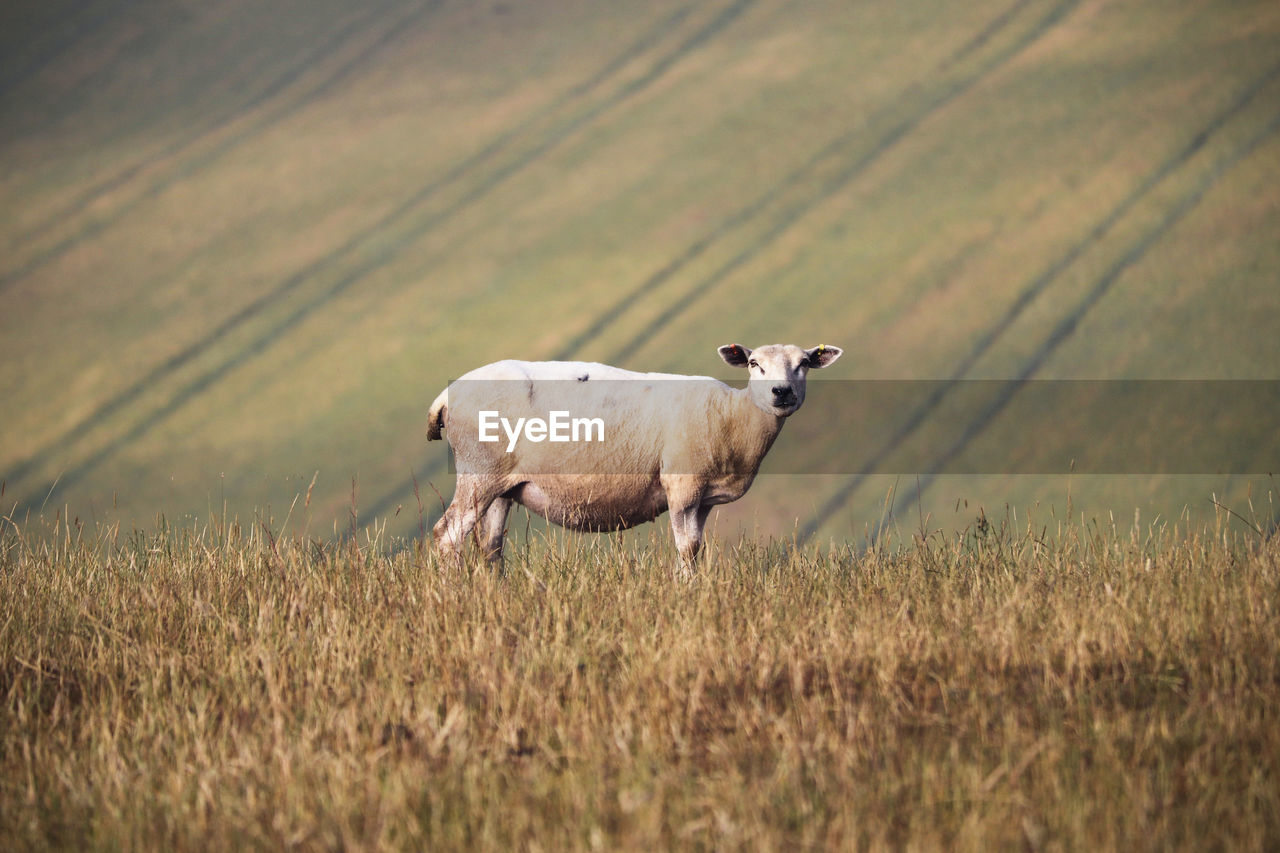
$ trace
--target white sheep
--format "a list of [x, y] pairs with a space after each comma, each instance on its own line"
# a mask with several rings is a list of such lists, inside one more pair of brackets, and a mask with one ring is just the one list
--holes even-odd
[[[455, 556], [479, 523], [479, 541], [490, 561], [501, 562], [507, 514], [514, 500], [562, 527], [585, 531], [616, 531], [647, 522], [668, 511], [683, 570], [690, 570], [701, 546], [705, 522], [712, 507], [737, 500], [745, 494], [786, 419], [803, 404], [808, 369], [830, 366], [842, 353], [841, 348], [823, 345], [808, 350], [789, 345], [770, 345], [751, 349], [735, 344], [718, 348], [725, 363], [750, 370], [746, 389], [735, 389], [710, 377], [634, 372], [596, 363], [500, 361], [473, 370], [451, 383], [430, 407], [427, 438], [435, 441], [446, 428], [456, 462], [457, 482], [454, 498], [433, 531], [436, 546], [444, 556]], [[570, 418], [586, 428], [570, 442]]]

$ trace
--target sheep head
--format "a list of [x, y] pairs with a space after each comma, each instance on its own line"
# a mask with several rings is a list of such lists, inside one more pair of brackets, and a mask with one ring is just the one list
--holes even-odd
[[786, 417], [798, 410], [804, 401], [808, 370], [829, 366], [843, 354], [839, 347], [823, 345], [808, 349], [790, 345], [768, 345], [751, 349], [735, 343], [720, 347], [718, 351], [723, 360], [732, 366], [746, 368], [749, 372], [748, 393], [753, 403], [765, 411], [780, 417]]

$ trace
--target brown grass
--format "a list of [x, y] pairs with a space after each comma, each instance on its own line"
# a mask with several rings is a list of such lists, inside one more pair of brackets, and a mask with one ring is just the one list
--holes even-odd
[[537, 542], [508, 556], [507, 574], [439, 566], [370, 532], [339, 545], [281, 537], [261, 524], [132, 534], [4, 527], [0, 571], [0, 847], [568, 849], [871, 847], [989, 849], [1271, 848], [1280, 844], [1280, 546], [1251, 533], [1231, 535], [1226, 515], [1215, 530], [997, 526], [981, 520], [958, 538], [916, 537], [865, 553], [798, 551], [784, 544], [720, 546], [694, 584], [670, 580], [668, 542], [630, 549], [579, 537]]

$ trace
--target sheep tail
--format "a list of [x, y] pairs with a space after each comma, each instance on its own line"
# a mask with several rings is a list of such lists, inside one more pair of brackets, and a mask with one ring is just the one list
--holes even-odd
[[442, 436], [442, 429], [447, 428], [448, 396], [448, 387], [436, 397], [429, 410], [427, 430], [427, 440], [440, 440]]

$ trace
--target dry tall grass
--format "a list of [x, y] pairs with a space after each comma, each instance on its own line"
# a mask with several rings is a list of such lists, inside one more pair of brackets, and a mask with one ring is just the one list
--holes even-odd
[[482, 568], [447, 570], [369, 536], [337, 546], [278, 537], [262, 525], [139, 533], [34, 530], [5, 522], [0, 560], [0, 846], [15, 847], [554, 849], [688, 847], [771, 849], [844, 846], [985, 849], [1275, 848], [1280, 842], [1280, 546], [1223, 518], [1217, 530], [1117, 530], [1106, 525], [973, 525], [963, 538], [915, 537], [867, 553], [796, 551], [783, 545], [720, 547], [696, 583], [673, 583], [664, 547], [629, 549], [568, 538], [514, 550], [502, 578]]

